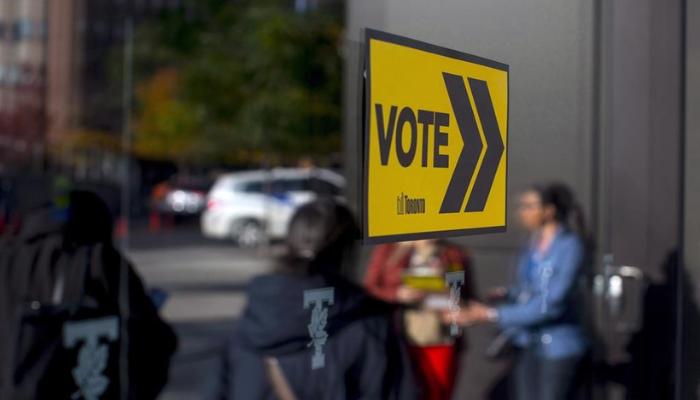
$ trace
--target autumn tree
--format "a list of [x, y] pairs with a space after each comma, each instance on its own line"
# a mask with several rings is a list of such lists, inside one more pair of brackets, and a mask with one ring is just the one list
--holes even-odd
[[336, 1], [309, 13], [298, 13], [286, 2], [275, 0], [237, 1], [210, 0], [199, 3], [196, 17], [182, 10], [164, 14], [158, 22], [139, 28], [135, 47], [137, 84], [137, 114], [135, 129], [135, 150], [144, 157], [190, 163], [255, 161], [257, 154], [266, 153], [280, 159], [288, 159], [302, 154], [319, 155], [337, 152], [340, 146], [340, 132], [342, 63], [340, 52], [342, 29], [342, 6]]

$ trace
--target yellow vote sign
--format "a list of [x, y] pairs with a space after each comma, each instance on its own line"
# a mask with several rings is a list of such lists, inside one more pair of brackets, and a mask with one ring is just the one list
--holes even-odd
[[364, 165], [364, 241], [371, 243], [446, 237], [480, 233], [504, 232], [506, 228], [506, 206], [509, 73], [507, 65], [475, 56], [382, 32], [367, 29], [366, 51]]

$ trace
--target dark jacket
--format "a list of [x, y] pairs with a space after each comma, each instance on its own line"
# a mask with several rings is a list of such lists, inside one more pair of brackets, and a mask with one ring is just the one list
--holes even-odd
[[[16, 347], [19, 339], [29, 343], [33, 340], [38, 347], [51, 352], [62, 346], [52, 334], [42, 339], [27, 336], [28, 327], [20, 321], [18, 310], [29, 301], [52, 305], [56, 285], [58, 264], [68, 266], [64, 276], [65, 282], [61, 303], [70, 304], [78, 302], [84, 289], [84, 305], [98, 314], [120, 316], [120, 298], [128, 305], [129, 399], [155, 399], [167, 381], [170, 358], [175, 351], [177, 342], [174, 332], [159, 316], [140, 279], [131, 266], [111, 243], [111, 217], [106, 207], [95, 195], [77, 191], [72, 197], [73, 210], [68, 222], [60, 222], [51, 206], [38, 209], [26, 218], [18, 237], [0, 245], [0, 399], [8, 391], [15, 393], [13, 398], [47, 398], [38, 387], [35, 395], [16, 394], [15, 383], [9, 378], [21, 359], [31, 366], [22, 387], [39, 386], [41, 382], [54, 382], [58, 380], [52, 369], [30, 357], [19, 356]], [[120, 291], [120, 271], [126, 267], [128, 291]], [[62, 369], [70, 371], [74, 362]], [[92, 257], [85, 256], [88, 247]], [[83, 270], [89, 259], [89, 269]]]
[[[401, 344], [394, 332], [390, 316], [392, 309], [390, 305], [368, 298], [360, 288], [345, 281], [325, 275], [301, 276], [280, 274], [259, 277], [250, 284], [248, 292], [249, 304], [225, 354], [223, 373], [216, 398], [232, 400], [272, 400], [276, 397], [266, 376], [263, 357], [268, 356], [276, 358], [298, 400], [391, 399], [415, 399], [414, 381]], [[303, 291], [333, 286], [335, 293], [334, 304], [329, 306], [326, 329], [329, 337], [323, 348], [325, 355], [325, 368], [312, 369], [313, 346], [309, 346], [310, 339], [308, 326], [311, 320], [311, 310], [303, 307]]]

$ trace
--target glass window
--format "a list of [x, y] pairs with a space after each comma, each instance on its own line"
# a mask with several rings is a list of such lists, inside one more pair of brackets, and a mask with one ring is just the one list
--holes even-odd
[[12, 26], [12, 37], [14, 41], [19, 41], [21, 38], [22, 33], [21, 28], [21, 21], [15, 21]]
[[39, 38], [44, 39], [47, 37], [47, 31], [48, 31], [47, 27], [47, 23], [46, 21], [42, 21], [37, 23], [37, 29], [38, 33], [37, 34]]
[[[485, 358], [486, 348], [474, 345], [468, 368], [431, 363], [458, 355], [452, 318], [460, 317], [465, 334], [478, 319], [519, 326], [517, 339], [557, 353], [554, 357], [584, 353], [583, 330], [573, 329], [568, 311], [558, 321], [540, 320], [554, 290], [527, 297], [544, 299], [531, 314], [533, 328], [521, 329], [515, 312], [500, 314], [470, 304], [468, 293], [490, 293], [487, 284], [509, 285], [518, 277], [514, 260], [524, 252], [518, 218], [539, 238], [545, 223], [547, 235], [575, 233], [556, 227], [587, 216], [595, 235], [600, 297], [591, 309], [627, 311], [634, 290], [625, 281], [606, 281], [615, 265], [601, 265], [605, 253], [629, 271], [639, 265], [660, 279], [665, 272], [652, 265], [675, 246], [673, 219], [678, 217], [673, 168], [680, 147], [678, 112], [682, 79], [679, 65], [681, 0], [665, 2], [546, 1], [160, 0], [73, 0], [81, 6], [58, 10], [61, 0], [0, 0], [0, 265], [5, 268], [5, 237], [14, 235], [33, 208], [49, 203], [52, 219], [83, 215], [88, 229], [97, 221], [96, 204], [68, 205], [67, 190], [93, 190], [107, 205], [103, 241], [116, 244], [138, 273], [133, 284], [109, 283], [134, 293], [134, 315], [149, 315], [151, 327], [171, 325], [183, 343], [176, 356], [166, 328], [157, 334], [125, 332], [124, 345], [141, 347], [124, 367], [141, 366], [153, 388], [139, 397], [167, 400], [209, 397], [212, 378], [223, 370], [220, 352], [232, 343], [252, 357], [263, 352], [283, 355], [279, 362], [294, 390], [314, 384], [317, 378], [340, 371], [333, 393], [295, 393], [297, 398], [348, 398], [377, 389], [360, 387], [353, 377], [370, 375], [380, 385], [378, 364], [425, 372], [425, 398], [447, 398], [448, 387], [428, 389], [426, 382], [456, 380], [454, 399], [506, 398], [486, 387], [514, 390], [510, 383], [497, 383], [507, 372]], [[407, 303], [398, 330], [412, 342], [410, 359], [425, 361], [426, 365], [401, 365], [401, 357], [385, 362], [390, 350], [378, 342], [345, 361], [334, 355], [354, 353], [341, 330], [390, 324], [345, 324], [343, 288], [331, 303], [322, 276], [312, 276], [321, 264], [338, 267], [384, 300]], [[340, 223], [343, 233], [318, 231], [313, 225], [331, 227], [351, 213], [323, 224], [330, 199], [355, 210], [380, 210], [363, 227], [401, 228], [410, 240], [436, 228], [453, 244], [425, 241], [380, 247], [374, 262], [326, 258], [354, 254], [355, 222]], [[119, 357], [102, 357], [111, 333], [94, 340], [76, 337], [72, 361], [63, 370], [89, 372], [77, 364], [89, 352], [107, 360], [95, 380], [72, 382], [71, 392], [54, 394], [59, 400], [89, 392], [95, 398], [117, 398]], [[467, 238], [451, 237], [460, 228], [483, 223], [494, 208], [506, 214], [493, 220], [494, 228], [508, 220], [508, 232]], [[593, 355], [628, 363], [614, 324], [603, 328], [600, 343], [616, 347]], [[477, 287], [460, 289], [465, 301], [460, 313], [456, 286], [447, 287], [447, 273], [459, 273], [474, 267]], [[407, 173], [405, 185], [393, 176], [365, 183], [363, 146], [371, 143], [368, 164], [394, 173]], [[5, 303], [4, 272], [0, 277], [0, 360], [5, 359], [4, 318], [3, 304], [23, 304], [28, 295]], [[668, 338], [652, 333], [639, 336], [633, 346], [663, 352]], [[639, 371], [646, 378], [655, 372], [617, 365], [589, 379], [594, 382]], [[520, 263], [549, 282], [551, 267], [539, 254]], [[396, 44], [369, 43], [364, 28], [407, 37]], [[459, 52], [510, 65], [512, 78], [485, 65], [457, 67], [476, 59]], [[228, 385], [271, 390], [263, 372], [257, 381], [241, 382], [234, 365]], [[538, 185], [521, 198], [519, 190], [551, 179], [565, 183], [577, 193]], [[56, 264], [33, 280], [52, 289]], [[347, 316], [379, 321], [380, 316], [364, 306]], [[294, 221], [295, 213], [313, 199], [324, 198], [305, 217]], [[238, 343], [230, 340], [238, 328], [257, 336]], [[128, 264], [112, 248], [109, 267]], [[165, 383], [166, 372], [147, 363], [170, 364], [171, 380]], [[654, 393], [636, 397], [636, 390], [625, 398], [674, 398]], [[328, 371], [312, 371], [323, 353]], [[280, 260], [286, 273], [251, 281], [259, 275], [277, 274]], [[347, 253], [331, 242], [347, 239]], [[656, 387], [672, 381], [658, 373]], [[582, 246], [589, 234], [577, 225]], [[301, 301], [308, 287], [316, 300]], [[700, 16], [685, 25], [700, 29]], [[568, 206], [549, 216], [548, 207]], [[672, 315], [659, 305], [652, 313]], [[441, 46], [431, 57], [424, 49]], [[48, 27], [56, 36], [45, 42]], [[658, 338], [657, 348], [643, 341]], [[576, 330], [574, 341], [562, 337]], [[388, 338], [389, 330], [371, 336]], [[700, 158], [689, 149], [686, 159]], [[503, 151], [495, 135], [503, 135]]]
[[41, 32], [41, 29], [36, 29], [38, 28], [31, 20], [27, 19], [20, 19], [15, 21], [13, 25], [13, 40], [16, 41], [31, 39], [33, 36], [39, 36]]
[[308, 190], [308, 180], [304, 179], [285, 179], [273, 181], [272, 186], [272, 193], [283, 193], [303, 191]]
[[97, 21], [93, 26], [93, 28], [96, 34], [100, 36], [103, 36], [109, 33], [109, 27], [106, 22], [102, 21]]
[[10, 84], [14, 84], [18, 83], [21, 77], [21, 73], [20, 68], [16, 66], [11, 66], [13, 67], [6, 68], [6, 79]]
[[333, 196], [333, 197], [341, 195], [341, 189], [335, 185], [325, 180], [316, 178], [309, 179], [309, 189], [315, 193], [320, 196]]
[[241, 191], [245, 193], [262, 193], [263, 191], [263, 182], [259, 181], [251, 181], [253, 182], [248, 182], [241, 185]]

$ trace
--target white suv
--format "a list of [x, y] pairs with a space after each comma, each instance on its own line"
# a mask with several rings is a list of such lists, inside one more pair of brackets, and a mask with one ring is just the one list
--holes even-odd
[[330, 196], [339, 200], [346, 182], [342, 176], [329, 170], [319, 169], [293, 168], [287, 169], [259, 170], [226, 174], [219, 177], [208, 194], [207, 207], [201, 218], [201, 229], [204, 236], [219, 239], [231, 239], [244, 247], [254, 247], [269, 239], [280, 239], [286, 236], [289, 222], [296, 209], [320, 196]]

